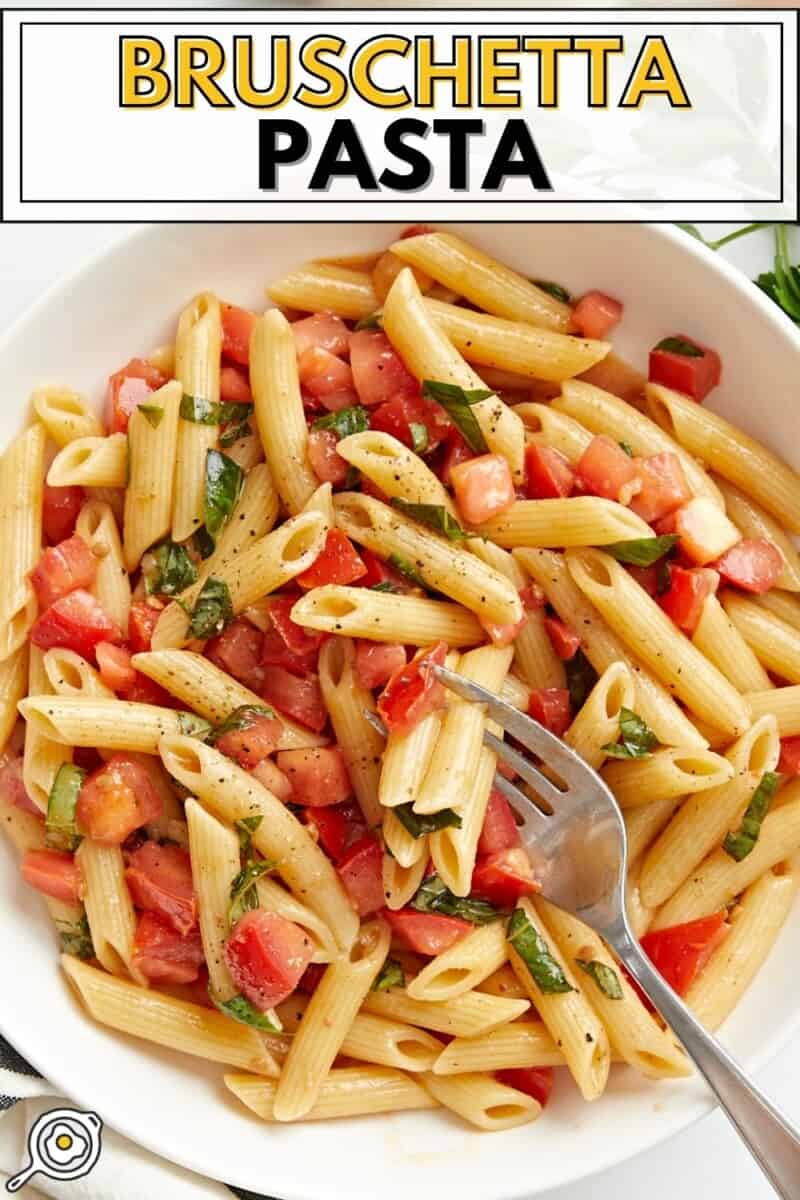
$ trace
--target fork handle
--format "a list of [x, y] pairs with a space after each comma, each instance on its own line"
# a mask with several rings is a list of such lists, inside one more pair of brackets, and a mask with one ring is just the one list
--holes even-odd
[[703, 1076], [760, 1167], [783, 1200], [800, 1200], [800, 1134], [745, 1075], [734, 1060], [713, 1036], [709, 1034], [653, 966], [628, 929], [620, 929], [615, 935], [606, 933], [619, 957], [667, 1022]]

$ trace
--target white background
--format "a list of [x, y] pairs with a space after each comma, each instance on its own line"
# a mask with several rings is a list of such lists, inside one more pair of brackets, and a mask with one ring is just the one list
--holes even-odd
[[[716, 1112], [687, 1131], [654, 1150], [593, 1179], [548, 1193], [549, 1200], [685, 1200], [768, 1200], [775, 1195], [739, 1143], [722, 1115]], [[96, 225], [86, 226], [23, 226], [0, 228], [0, 334], [50, 284], [79, 265], [83, 259], [136, 226]], [[759, 1082], [790, 1118], [800, 1125], [800, 1041], [795, 1042], [759, 1076]], [[725, 249], [722, 253], [752, 276], [771, 266], [771, 234], [762, 231]], [[268, 1166], [265, 1170], [265, 1188], [268, 1184]], [[795, 241], [795, 260], [799, 244]]]

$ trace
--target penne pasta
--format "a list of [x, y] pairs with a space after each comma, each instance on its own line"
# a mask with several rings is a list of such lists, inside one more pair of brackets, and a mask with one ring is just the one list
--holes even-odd
[[[480, 752], [476, 769], [458, 814], [461, 820], [460, 827], [447, 827], [429, 836], [429, 841], [432, 859], [440, 877], [456, 896], [465, 896], [469, 893], [477, 852], [477, 848], [494, 780], [496, 761], [496, 754], [484, 745]], [[486, 730], [502, 738], [502, 730], [494, 722], [486, 721]]]
[[517, 1068], [539, 1068], [565, 1065], [565, 1059], [543, 1022], [535, 1020], [518, 1020], [478, 1037], [453, 1039], [441, 1052], [432, 1067], [434, 1075], [456, 1075], [468, 1072], [483, 1072]]
[[375, 484], [386, 496], [414, 503], [430, 504], [443, 507], [455, 517], [456, 509], [446, 488], [422, 459], [390, 434], [375, 429], [341, 438], [336, 445], [337, 453]]
[[103, 609], [115, 622], [125, 637], [128, 633], [131, 598], [131, 585], [124, 559], [122, 542], [112, 509], [108, 502], [93, 498], [83, 505], [76, 523], [76, 531], [88, 545], [97, 560], [97, 571], [93, 589], [93, 593]]
[[239, 840], [235, 833], [203, 808], [197, 801], [190, 797], [186, 800], [185, 811], [192, 868], [192, 879], [197, 898], [198, 916], [205, 960], [208, 970], [210, 991], [216, 1000], [223, 1002], [230, 1000], [238, 990], [232, 979], [224, 958], [224, 944], [230, 931], [229, 915], [232, 883], [241, 870]]
[[4, 564], [0, 576], [0, 663], [11, 657], [23, 645], [36, 616], [36, 599], [28, 577], [38, 561], [42, 540], [42, 519], [45, 430], [43, 424], [37, 422], [14, 440], [0, 457], [0, 560]]
[[337, 638], [329, 641], [321, 648], [318, 665], [320, 685], [324, 702], [329, 715], [337, 743], [342, 753], [350, 780], [364, 818], [369, 826], [379, 826], [381, 819], [381, 809], [378, 796], [381, 756], [385, 741], [384, 737], [373, 728], [366, 714], [376, 712], [375, 702], [371, 692], [360, 684], [355, 670], [355, 649], [351, 641]]
[[[324, 1120], [414, 1109], [428, 1109], [437, 1107], [438, 1103], [421, 1084], [402, 1071], [372, 1066], [338, 1068], [331, 1070], [322, 1084], [315, 1105], [304, 1114], [303, 1120]], [[249, 1108], [265, 1121], [276, 1121], [274, 1108], [278, 1087], [277, 1083], [252, 1076], [227, 1074], [224, 1078], [226, 1086]]]
[[690, 794], [701, 794], [724, 785], [733, 778], [734, 768], [728, 760], [711, 751], [682, 751], [675, 748], [664, 748], [640, 759], [609, 761], [600, 773], [614, 794], [621, 808], [625, 809], [665, 799], [671, 799]]
[[485, 640], [486, 632], [472, 613], [458, 605], [415, 596], [377, 592], [364, 588], [331, 584], [314, 588], [303, 595], [293, 607], [291, 617], [295, 623], [318, 631], [381, 642], [423, 646], [445, 641], [451, 646], [472, 646]]
[[507, 960], [505, 930], [503, 921], [495, 921], [476, 928], [459, 939], [454, 945], [434, 957], [407, 985], [407, 994], [414, 999], [435, 1002], [444, 1002], [477, 987]]
[[128, 470], [128, 448], [126, 436], [120, 432], [106, 436], [93, 436], [77, 438], [66, 445], [55, 455], [47, 474], [47, 484], [52, 487], [78, 486], [91, 487], [124, 488], [127, 482]]
[[103, 845], [84, 837], [75, 855], [83, 884], [83, 897], [95, 955], [107, 972], [124, 977], [131, 976], [138, 982], [145, 982], [137, 970], [134, 960], [134, 940], [136, 929], [136, 918], [125, 880], [125, 865], [120, 847]]
[[440, 1104], [456, 1113], [470, 1124], [482, 1130], [495, 1131], [512, 1128], [536, 1120], [541, 1115], [542, 1107], [538, 1101], [528, 1094], [498, 1081], [492, 1074], [465, 1073], [448, 1076], [426, 1074], [421, 1081], [430, 1093]]
[[108, 750], [136, 751], [147, 754], [157, 754], [160, 739], [165, 736], [207, 731], [207, 725], [193, 714], [149, 704], [88, 696], [61, 696], [33, 695], [20, 702], [19, 709], [28, 726], [62, 746], [101, 747]]
[[[388, 852], [384, 852], [382, 864], [382, 885], [387, 908], [394, 911], [405, 907], [417, 892], [424, 878], [428, 864], [428, 860], [425, 853], [427, 849], [427, 837], [418, 839], [423, 853], [410, 865], [405, 867]], [[395, 829], [398, 823], [395, 819]]]
[[452, 998], [446, 1003], [415, 1000], [402, 988], [393, 988], [387, 991], [371, 992], [365, 997], [362, 1008], [366, 1012], [457, 1037], [472, 1037], [486, 1033], [518, 1018], [530, 1008], [528, 1000], [495, 996], [476, 991], [466, 992]]
[[138, 407], [131, 413], [128, 430], [129, 475], [125, 496], [124, 523], [124, 553], [126, 570], [131, 574], [135, 571], [145, 551], [168, 534], [173, 523], [173, 492], [178, 479], [176, 456], [179, 440], [179, 414], [182, 392], [179, 381], [170, 381], [148, 398], [147, 413]]
[[784, 560], [783, 569], [776, 582], [777, 587], [793, 593], [800, 591], [800, 555], [792, 540], [786, 533], [779, 522], [759, 505], [751, 497], [728, 481], [720, 477], [715, 482], [723, 496], [728, 516], [739, 529], [745, 539], [766, 539], [776, 547]]
[[28, 686], [28, 648], [22, 646], [0, 664], [0, 754], [2, 754], [12, 734], [18, 718], [17, 705], [26, 693]]
[[[390, 731], [386, 740], [379, 782], [379, 799], [381, 806], [389, 808], [415, 801], [424, 778], [440, 731], [443, 714], [443, 710], [434, 710], [425, 715], [408, 733]], [[453, 670], [458, 663], [458, 654], [451, 652], [445, 660], [445, 665]]]
[[[731, 590], [723, 592], [721, 600], [726, 614], [763, 667], [793, 684], [800, 684], [800, 632], [773, 613]], [[763, 690], [766, 686], [763, 681], [747, 690]]]
[[476, 529], [479, 534], [506, 548], [525, 547], [548, 548], [598, 546], [634, 539], [652, 537], [652, 530], [629, 509], [615, 502], [592, 496], [579, 496], [564, 499], [518, 500], [504, 512]]
[[777, 723], [778, 732], [781, 737], [791, 737], [800, 735], [800, 684], [762, 691], [747, 693], [745, 697], [754, 722], [763, 715], [773, 715]]
[[59, 447], [63, 447], [78, 438], [89, 437], [101, 437], [105, 434], [102, 424], [79, 394], [65, 387], [51, 385], [36, 389], [31, 396], [31, 406], [49, 435]]
[[[431, 1069], [442, 1050], [442, 1043], [431, 1035], [410, 1025], [360, 1012], [354, 1018], [341, 1045], [341, 1055], [348, 1058], [416, 1073]], [[292, 1034], [297, 1032], [308, 1006], [308, 997], [294, 996], [279, 1007], [279, 1017], [285, 1031]]]
[[565, 457], [571, 466], [575, 467], [592, 440], [592, 434], [577, 421], [550, 405], [533, 402], [525, 402], [514, 406], [514, 410], [522, 420], [526, 430], [526, 440], [555, 449]]
[[787, 592], [776, 588], [755, 597], [755, 603], [773, 613], [786, 623], [800, 631], [800, 599]]
[[206, 461], [208, 452], [217, 446], [219, 429], [213, 407], [220, 401], [220, 358], [222, 343], [222, 320], [219, 300], [211, 292], [203, 292], [193, 298], [180, 315], [175, 344], [175, 377], [177, 389], [186, 399], [185, 404], [179, 399], [181, 414], [175, 431], [161, 448], [165, 461], [161, 466], [163, 487], [168, 468], [166, 451], [171, 441], [174, 445], [174, 509], [171, 513], [173, 541], [182, 542], [204, 526], [206, 495]]
[[772, 686], [770, 678], [738, 628], [731, 620], [715, 594], [706, 598], [699, 621], [692, 636], [693, 644], [729, 681], [740, 692], [765, 690]]
[[[50, 794], [56, 776], [61, 765], [72, 761], [72, 744], [69, 740], [65, 743], [54, 738], [34, 720], [29, 722], [26, 717], [25, 738], [22, 778], [26, 793], [42, 813], [46, 813]], [[31, 645], [29, 649], [28, 689], [47, 694], [55, 690], [49, 679], [47, 669], [47, 657], [38, 646]], [[17, 708], [21, 711], [20, 705], [26, 702], [18, 702]]]
[[632, 710], [635, 704], [633, 677], [625, 663], [617, 662], [609, 666], [595, 685], [564, 735], [564, 741], [595, 769], [599, 769], [606, 757], [604, 746], [618, 741], [621, 710], [625, 708]]
[[374, 313], [380, 306], [369, 274], [343, 265], [314, 262], [305, 264], [269, 285], [267, 295], [273, 303], [304, 312], [330, 312], [348, 320], [360, 320]]

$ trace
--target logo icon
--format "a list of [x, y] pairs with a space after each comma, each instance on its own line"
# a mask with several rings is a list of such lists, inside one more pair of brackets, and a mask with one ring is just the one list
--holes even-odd
[[87, 1176], [97, 1163], [101, 1150], [102, 1121], [96, 1113], [64, 1108], [57, 1108], [44, 1113], [35, 1121], [28, 1134], [28, 1161], [25, 1167], [5, 1184], [9, 1193], [18, 1192], [35, 1174], [40, 1173], [53, 1180], [68, 1181]]

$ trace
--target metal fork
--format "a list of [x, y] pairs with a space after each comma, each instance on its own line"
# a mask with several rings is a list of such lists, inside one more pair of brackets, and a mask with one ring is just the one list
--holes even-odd
[[523, 822], [519, 831], [547, 900], [580, 918], [602, 936], [660, 1012], [688, 1053], [777, 1193], [786, 1200], [800, 1200], [800, 1135], [749, 1079], [725, 1049], [702, 1026], [644, 955], [627, 919], [625, 901], [627, 846], [625, 824], [614, 796], [601, 777], [557, 736], [489, 691], [446, 668], [430, 664], [438, 679], [462, 699], [483, 705], [489, 717], [559, 777], [559, 784], [510, 746], [487, 730], [483, 742], [518, 773], [551, 811], [546, 812], [498, 772], [494, 783], [505, 793]]

